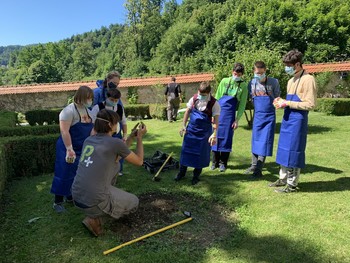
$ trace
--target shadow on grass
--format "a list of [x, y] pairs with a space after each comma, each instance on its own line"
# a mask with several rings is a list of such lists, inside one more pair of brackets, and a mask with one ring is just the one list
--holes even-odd
[[350, 190], [350, 177], [342, 177], [332, 181], [324, 181], [308, 182], [304, 182], [300, 183], [301, 191], [304, 192], [329, 192], [342, 191], [346, 191]]
[[[309, 123], [308, 128], [308, 134], [320, 134], [329, 132], [333, 131], [333, 128], [319, 125], [310, 125]], [[278, 134], [280, 133], [281, 123], [277, 121], [275, 129], [275, 133]]]
[[[310, 125], [309, 123], [308, 128], [308, 134], [319, 134], [326, 133], [330, 132], [334, 130], [333, 128], [319, 125]], [[281, 123], [277, 121], [275, 129], [275, 133], [278, 134], [280, 133]], [[248, 126], [249, 125], [242, 125], [243, 129], [250, 131], [253, 129]]]

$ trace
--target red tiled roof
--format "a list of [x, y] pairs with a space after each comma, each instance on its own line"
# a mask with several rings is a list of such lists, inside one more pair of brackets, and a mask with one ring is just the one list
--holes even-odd
[[350, 61], [345, 61], [347, 62], [329, 63], [324, 63], [308, 64], [304, 64], [303, 67], [308, 73], [330, 72], [335, 72], [350, 71]]
[[[78, 82], [67, 82], [43, 84], [39, 84], [15, 86], [0, 86], [0, 95], [5, 94], [35, 93], [46, 92], [50, 92], [73, 91], [77, 90], [79, 86], [85, 85], [92, 88], [96, 87], [95, 81], [82, 81]], [[163, 77], [125, 78], [121, 79], [119, 86], [120, 88], [150, 86], [158, 84], [164, 85], [170, 82], [170, 76]], [[350, 60], [345, 62], [329, 63], [303, 64], [303, 67], [310, 73], [329, 72], [333, 72], [350, 71]], [[214, 80], [214, 73], [200, 73], [196, 74], [187, 74], [174, 76], [176, 77], [176, 82], [180, 84], [192, 83], [196, 83], [204, 81], [210, 81]]]
[[[37, 93], [46, 92], [76, 91], [80, 86], [86, 85], [94, 89], [96, 86], [95, 81], [82, 81], [78, 82], [64, 82], [58, 83], [40, 84], [26, 85], [8, 86], [4, 86], [0, 87], [0, 95], [5, 94]], [[159, 84], [163, 85], [169, 83], [171, 79], [170, 75], [165, 77], [133, 78], [122, 78], [118, 87], [120, 88], [135, 87], [150, 86], [154, 85]], [[215, 78], [213, 73], [200, 73], [198, 74], [193, 74], [175, 75], [177, 83], [181, 84], [202, 82], [203, 81], [211, 81]]]

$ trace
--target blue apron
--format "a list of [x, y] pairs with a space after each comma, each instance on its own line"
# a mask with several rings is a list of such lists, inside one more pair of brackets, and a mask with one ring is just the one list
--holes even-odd
[[[293, 168], [305, 168], [305, 151], [307, 138], [308, 122], [308, 111], [302, 110], [291, 109], [288, 107], [284, 109], [284, 114], [281, 127], [278, 146], [276, 158], [276, 162], [281, 165], [286, 167]], [[292, 101], [301, 102], [300, 98], [296, 94], [296, 90], [294, 94], [288, 94], [286, 99]]]
[[266, 95], [268, 96], [254, 96], [254, 116], [252, 138], [252, 153], [261, 156], [272, 156], [273, 146], [274, 141], [275, 121], [276, 118], [275, 113], [275, 109], [273, 105], [273, 97]]
[[238, 101], [235, 96], [223, 95], [218, 101], [221, 108], [219, 119], [219, 125], [217, 135], [217, 144], [212, 146], [212, 151], [232, 152], [232, 144], [234, 131], [232, 125], [235, 120], [237, 103]]
[[187, 127], [183, 142], [180, 160], [180, 164], [186, 166], [197, 168], [203, 168], [209, 166], [210, 158], [210, 145], [208, 140], [212, 133], [212, 127], [211, 120], [208, 115], [194, 108], [193, 108], [191, 112], [190, 119], [189, 123]]
[[93, 127], [93, 123], [85, 123], [79, 122], [70, 127], [69, 131], [71, 138], [73, 149], [76, 154], [76, 158], [74, 163], [68, 163], [65, 161], [66, 153], [66, 148], [63, 142], [62, 136], [60, 136], [56, 144], [56, 154], [55, 169], [53, 181], [51, 189], [51, 193], [56, 195], [67, 196], [71, 196], [71, 188], [77, 169], [83, 145], [86, 138], [90, 136], [91, 131]]

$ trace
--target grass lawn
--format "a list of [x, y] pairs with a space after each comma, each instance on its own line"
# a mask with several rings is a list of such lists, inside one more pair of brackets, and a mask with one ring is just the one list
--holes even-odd
[[[299, 192], [285, 195], [276, 193], [266, 185], [277, 179], [278, 167], [274, 161], [276, 156], [268, 157], [264, 172], [264, 179], [257, 181], [249, 181], [243, 172], [250, 164], [250, 147], [251, 131], [245, 128], [246, 122], [242, 119], [240, 127], [236, 132], [228, 170], [224, 173], [204, 169], [200, 183], [194, 187], [190, 185], [191, 168], [184, 180], [177, 183], [173, 181], [176, 171], [170, 170], [161, 173], [161, 182], [151, 181], [152, 176], [143, 168], [125, 165], [125, 175], [119, 178], [117, 186], [138, 195], [159, 191], [169, 195], [195, 197], [197, 207], [190, 207], [196, 220], [150, 238], [143, 242], [133, 244], [106, 256], [101, 253], [122, 243], [121, 238], [107, 227], [104, 235], [95, 239], [80, 225], [84, 215], [72, 206], [67, 205], [68, 213], [58, 215], [54, 213], [51, 206], [53, 198], [49, 192], [53, 174], [15, 180], [10, 183], [4, 195], [1, 208], [0, 240], [0, 262], [150, 262], [326, 262], [350, 262], [350, 152], [350, 116], [342, 117], [327, 116], [321, 113], [311, 112], [309, 116], [309, 132], [307, 148], [307, 167], [302, 170]], [[178, 132], [181, 122], [171, 123], [155, 120], [145, 120], [149, 131], [144, 140], [146, 156], [150, 156], [157, 150], [169, 153], [173, 151], [176, 159], [180, 159], [181, 139]], [[213, 218], [208, 218], [208, 212], [214, 209], [213, 204], [219, 204], [227, 215], [226, 221], [218, 222]], [[210, 228], [202, 228], [201, 223], [211, 221], [228, 229], [228, 235], [219, 230], [216, 236], [209, 232]], [[212, 239], [216, 242], [203, 242], [195, 237], [199, 228], [202, 236], [208, 230], [208, 239]], [[182, 241], [175, 235], [180, 232], [193, 234], [183, 236]], [[279, 124], [282, 115], [279, 111], [277, 120]], [[275, 148], [280, 134], [276, 133]], [[37, 217], [41, 217], [31, 223], [27, 221]], [[129, 122], [129, 127], [133, 127], [135, 122]]]

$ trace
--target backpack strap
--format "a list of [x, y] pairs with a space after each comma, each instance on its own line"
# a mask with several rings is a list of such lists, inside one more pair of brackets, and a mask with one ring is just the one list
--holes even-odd
[[122, 106], [119, 104], [117, 104], [117, 111], [116, 111], [119, 116], [120, 120], [121, 121], [123, 117], [124, 110]]
[[105, 109], [105, 104], [103, 102], [99, 102], [101, 103], [98, 103], [99, 110]]

